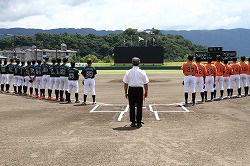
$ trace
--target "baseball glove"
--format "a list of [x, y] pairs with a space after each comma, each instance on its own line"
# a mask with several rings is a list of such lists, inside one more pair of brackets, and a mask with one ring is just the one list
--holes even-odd
[[33, 80], [29, 80], [29, 83], [33, 83]]
[[83, 86], [84, 84], [84, 79], [82, 82]]

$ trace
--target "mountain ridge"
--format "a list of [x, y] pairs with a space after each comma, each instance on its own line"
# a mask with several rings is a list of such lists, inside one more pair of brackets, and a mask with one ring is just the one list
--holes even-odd
[[[250, 29], [238, 28], [234, 29], [227, 29], [205, 30], [161, 30], [162, 33], [166, 35], [168, 34], [179, 35], [183, 36], [185, 39], [189, 40], [194, 43], [209, 47], [212, 46], [222, 46], [224, 50], [236, 50], [238, 56], [244, 55], [249, 56], [250, 54]], [[45, 30], [41, 29], [11, 28], [0, 28], [0, 34], [1, 34], [0, 38], [7, 34], [16, 35], [25, 35], [23, 34], [33, 35], [40, 32], [45, 33], [53, 34], [72, 33], [77, 33], [85, 35], [91, 34], [103, 36], [111, 34], [118, 34], [124, 31], [122, 30], [96, 30], [92, 28], [78, 28], [80, 29], [72, 28], [63, 28], [51, 29]]]

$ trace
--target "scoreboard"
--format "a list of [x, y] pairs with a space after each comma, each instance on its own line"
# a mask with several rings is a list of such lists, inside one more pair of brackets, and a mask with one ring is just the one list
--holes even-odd
[[224, 52], [223, 47], [208, 47], [208, 51], [197, 51], [195, 52], [196, 56], [200, 56], [202, 61], [207, 61], [208, 57], [209, 57], [213, 60], [211, 61], [216, 61], [216, 56], [219, 55], [222, 57], [222, 61], [224, 58], [228, 58], [229, 61], [233, 60], [231, 59], [238, 56], [237, 55], [236, 51], [225, 51]]

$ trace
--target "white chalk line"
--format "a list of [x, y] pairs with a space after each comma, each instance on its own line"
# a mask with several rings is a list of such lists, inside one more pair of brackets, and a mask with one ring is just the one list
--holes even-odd
[[129, 106], [128, 104], [124, 111], [121, 112], [118, 118], [118, 121], [121, 121], [125, 113], [128, 112], [129, 108]]
[[[160, 120], [158, 112], [163, 113], [178, 113], [189, 112], [193, 112], [182, 105], [185, 103], [174, 103], [170, 104], [149, 104], [149, 111], [153, 113], [154, 113], [155, 117], [157, 121], [161, 121]], [[107, 113], [116, 112], [120, 112], [120, 114], [118, 118], [118, 121], [121, 121], [124, 116], [125, 113], [128, 112], [129, 108], [129, 105], [127, 105], [124, 111], [107, 111], [101, 110], [97, 111], [96, 109], [100, 106], [124, 106], [124, 104], [109, 104], [102, 103], [98, 104], [94, 107], [91, 109], [90, 113], [97, 112]], [[154, 111], [153, 106], [158, 106], [156, 105], [167, 106], [172, 106], [174, 105], [179, 106], [184, 110], [182, 111], [161, 111], [155, 110]], [[145, 109], [148, 107], [144, 106], [143, 109]]]

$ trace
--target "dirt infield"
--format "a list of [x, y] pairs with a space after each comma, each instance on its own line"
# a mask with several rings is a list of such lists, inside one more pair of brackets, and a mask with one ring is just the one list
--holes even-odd
[[[0, 165], [91, 165], [95, 166], [112, 165], [121, 165], [125, 166], [136, 165], [164, 165], [250, 165], [250, 110], [249, 97], [230, 99], [199, 104], [183, 109], [178, 103], [183, 102], [183, 88], [181, 84], [183, 76], [179, 74], [149, 74], [149, 96], [144, 103], [143, 116], [144, 126], [138, 129], [130, 127], [127, 104], [124, 94], [122, 79], [122, 74], [103, 74], [97, 75], [96, 82], [97, 105], [89, 104], [85, 106], [74, 104], [60, 104], [54, 101], [44, 100], [10, 94], [0, 94]], [[80, 91], [80, 99], [82, 100], [83, 87]], [[198, 93], [196, 99], [200, 99]], [[88, 95], [88, 101], [92, 101]]]

